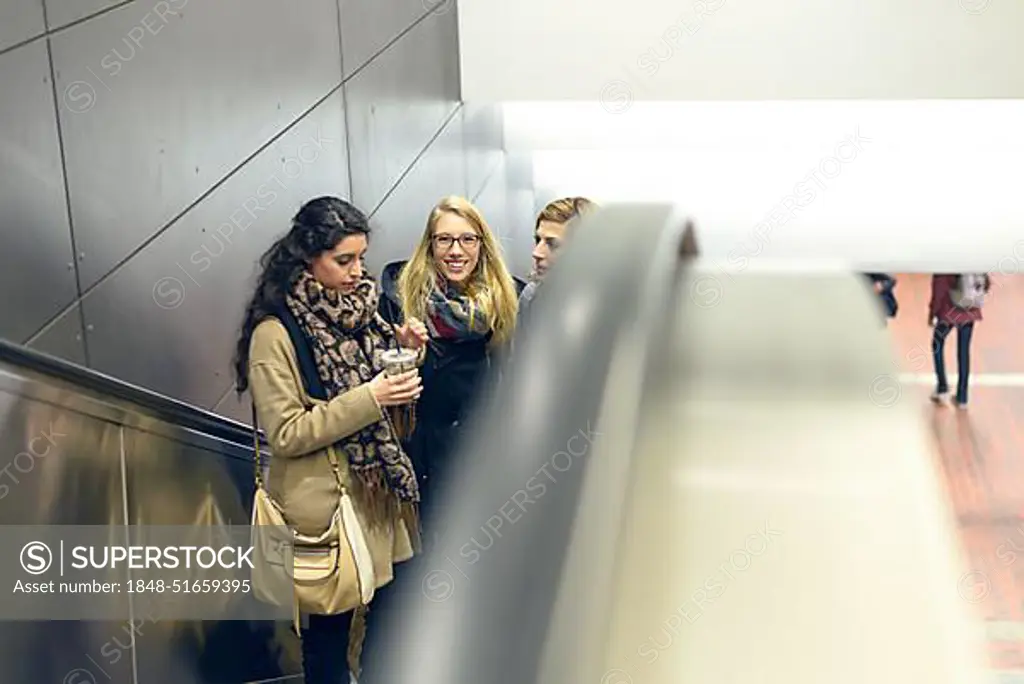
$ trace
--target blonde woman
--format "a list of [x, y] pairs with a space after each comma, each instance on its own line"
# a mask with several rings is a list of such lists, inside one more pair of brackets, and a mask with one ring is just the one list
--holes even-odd
[[[444, 198], [431, 210], [424, 232], [410, 259], [403, 265], [390, 294], [398, 310], [391, 313], [402, 318], [391, 322], [401, 325], [405, 320], [424, 320], [430, 333], [427, 355], [421, 371], [423, 392], [417, 404], [416, 427], [407, 447], [420, 479], [421, 513], [425, 525], [439, 502], [435, 500], [436, 483], [447, 474], [446, 466], [461, 424], [472, 406], [494, 357], [510, 340], [515, 329], [518, 297], [516, 286], [502, 258], [499, 243], [478, 209], [466, 199], [452, 196]], [[391, 278], [382, 278], [386, 290]]]
[[[408, 261], [388, 264], [382, 272], [380, 315], [398, 327], [411, 320], [424, 321], [429, 335], [426, 355], [420, 370], [422, 382], [413, 433], [403, 444], [417, 473], [424, 546], [428, 546], [435, 533], [431, 526], [444, 502], [439, 500], [438, 484], [444, 481], [460, 427], [473, 406], [497, 356], [510, 341], [516, 325], [518, 289], [501, 256], [499, 243], [478, 209], [463, 197], [444, 197], [430, 212], [421, 239]], [[394, 654], [390, 627], [412, 607], [404, 602], [420, 591], [423, 571], [415, 560], [396, 575], [396, 581], [376, 594], [372, 608], [373, 618], [367, 622], [367, 668], [360, 680], [370, 684], [378, 684], [378, 666]]]
[[[424, 321], [429, 333], [426, 356], [421, 368], [422, 392], [416, 405], [415, 431], [404, 445], [418, 477], [423, 544], [428, 545], [433, 536], [432, 524], [444, 502], [439, 500], [438, 485], [448, 475], [448, 465], [460, 428], [487, 379], [494, 358], [510, 341], [516, 325], [518, 290], [501, 256], [499, 243], [478, 209], [462, 197], [444, 197], [431, 211], [421, 238], [409, 261], [389, 264], [382, 274], [381, 316], [399, 326], [410, 320]], [[423, 570], [415, 561], [396, 576], [396, 581], [376, 594], [371, 609], [375, 617], [367, 623], [366, 646], [369, 656], [363, 682], [377, 684], [378, 666], [393, 654], [390, 626], [403, 619], [410, 597], [421, 590]]]

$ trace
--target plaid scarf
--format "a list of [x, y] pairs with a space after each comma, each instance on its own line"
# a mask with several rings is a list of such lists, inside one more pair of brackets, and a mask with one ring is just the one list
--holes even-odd
[[432, 337], [448, 340], [481, 340], [486, 338], [490, 332], [490, 326], [487, 317], [483, 315], [480, 301], [482, 296], [471, 298], [461, 293], [451, 284], [435, 286], [428, 298], [426, 323]]
[[[286, 298], [286, 304], [311, 344], [318, 374], [331, 398], [372, 380], [383, 368], [380, 354], [395, 344], [393, 329], [377, 313], [378, 291], [375, 282], [368, 276], [361, 280], [352, 294], [346, 294], [325, 287], [308, 272], [304, 272]], [[386, 505], [387, 489], [396, 496], [400, 503], [414, 507], [419, 500], [419, 489], [412, 462], [403, 450], [389, 421], [384, 419], [338, 441], [336, 446], [345, 456], [358, 481], [376, 502]]]

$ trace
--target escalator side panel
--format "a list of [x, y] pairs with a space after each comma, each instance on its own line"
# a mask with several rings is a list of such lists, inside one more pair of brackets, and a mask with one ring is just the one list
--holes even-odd
[[461, 449], [443, 519], [434, 522], [441, 540], [424, 558], [412, 582], [424, 588], [399, 612], [406, 617], [393, 626], [389, 641], [403, 646], [375, 665], [383, 668], [381, 680], [457, 683], [536, 681], [578, 508], [578, 496], [591, 444], [600, 437], [596, 421], [607, 390], [608, 368], [620, 331], [635, 322], [655, 253], [664, 246], [659, 239], [674, 212], [670, 207], [641, 206], [606, 208], [584, 222], [545, 283], [545, 293], [534, 302], [529, 327], [517, 341], [513, 365], [493, 400], [483, 406]]
[[[9, 364], [0, 368], [0, 520], [1, 525], [191, 525], [200, 534], [221, 525], [246, 525], [250, 519], [253, 484], [252, 450], [249, 446], [165, 422], [123, 398], [77, 386], [73, 380], [50, 377]], [[74, 621], [0, 622], [0, 677], [3, 681], [130, 684], [169, 681], [179, 684], [238, 683], [294, 675], [300, 671], [297, 641], [286, 623], [227, 621], [167, 621], [155, 616], [133, 614], [124, 621]]]
[[[62, 392], [48, 391], [52, 404], [0, 390], [0, 412], [4, 426], [0, 434], [0, 523], [7, 525], [124, 525], [120, 427], [59, 405], [72, 397]], [[122, 623], [110, 621], [0, 622], [0, 679], [11, 682], [59, 682], [76, 669], [96, 670], [86, 655], [96, 656], [114, 636], [129, 644]], [[128, 684], [134, 680], [130, 658], [108, 668], [106, 675], [113, 684]], [[18, 550], [6, 549], [8, 558], [15, 558]]]
[[[210, 444], [205, 448], [138, 429], [125, 429], [125, 465], [128, 499], [128, 518], [134, 532], [140, 535], [150, 526], [189, 526], [196, 530], [195, 545], [210, 543], [210, 535], [218, 527], [250, 524], [253, 489], [253, 468], [250, 463], [230, 456]], [[135, 615], [139, 627], [136, 632], [135, 645], [139, 682], [173, 681], [177, 684], [205, 684], [209, 682], [240, 682], [261, 681], [301, 673], [297, 638], [283, 625], [267, 622], [167, 620], [158, 615]], [[132, 539], [133, 544], [146, 545], [146, 539]]]

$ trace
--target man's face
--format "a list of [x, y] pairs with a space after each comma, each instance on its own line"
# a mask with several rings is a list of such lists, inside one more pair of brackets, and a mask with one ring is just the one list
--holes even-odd
[[548, 221], [541, 221], [535, 232], [535, 247], [532, 253], [533, 263], [533, 278], [538, 281], [542, 280], [553, 264], [563, 243], [566, 229], [565, 224]]

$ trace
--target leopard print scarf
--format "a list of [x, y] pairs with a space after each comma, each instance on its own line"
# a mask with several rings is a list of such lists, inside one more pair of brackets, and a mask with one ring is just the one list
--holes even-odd
[[[286, 304], [310, 342], [319, 376], [331, 398], [372, 380], [383, 368], [380, 354], [396, 344], [393, 329], [377, 314], [378, 289], [372, 278], [367, 275], [350, 295], [325, 287], [306, 270], [286, 298]], [[371, 425], [339, 441], [335, 447], [347, 457], [350, 468], [358, 480], [378, 503], [389, 489], [401, 503], [414, 507], [420, 499], [417, 478], [411, 461], [402, 448], [389, 420], [385, 419]]]

